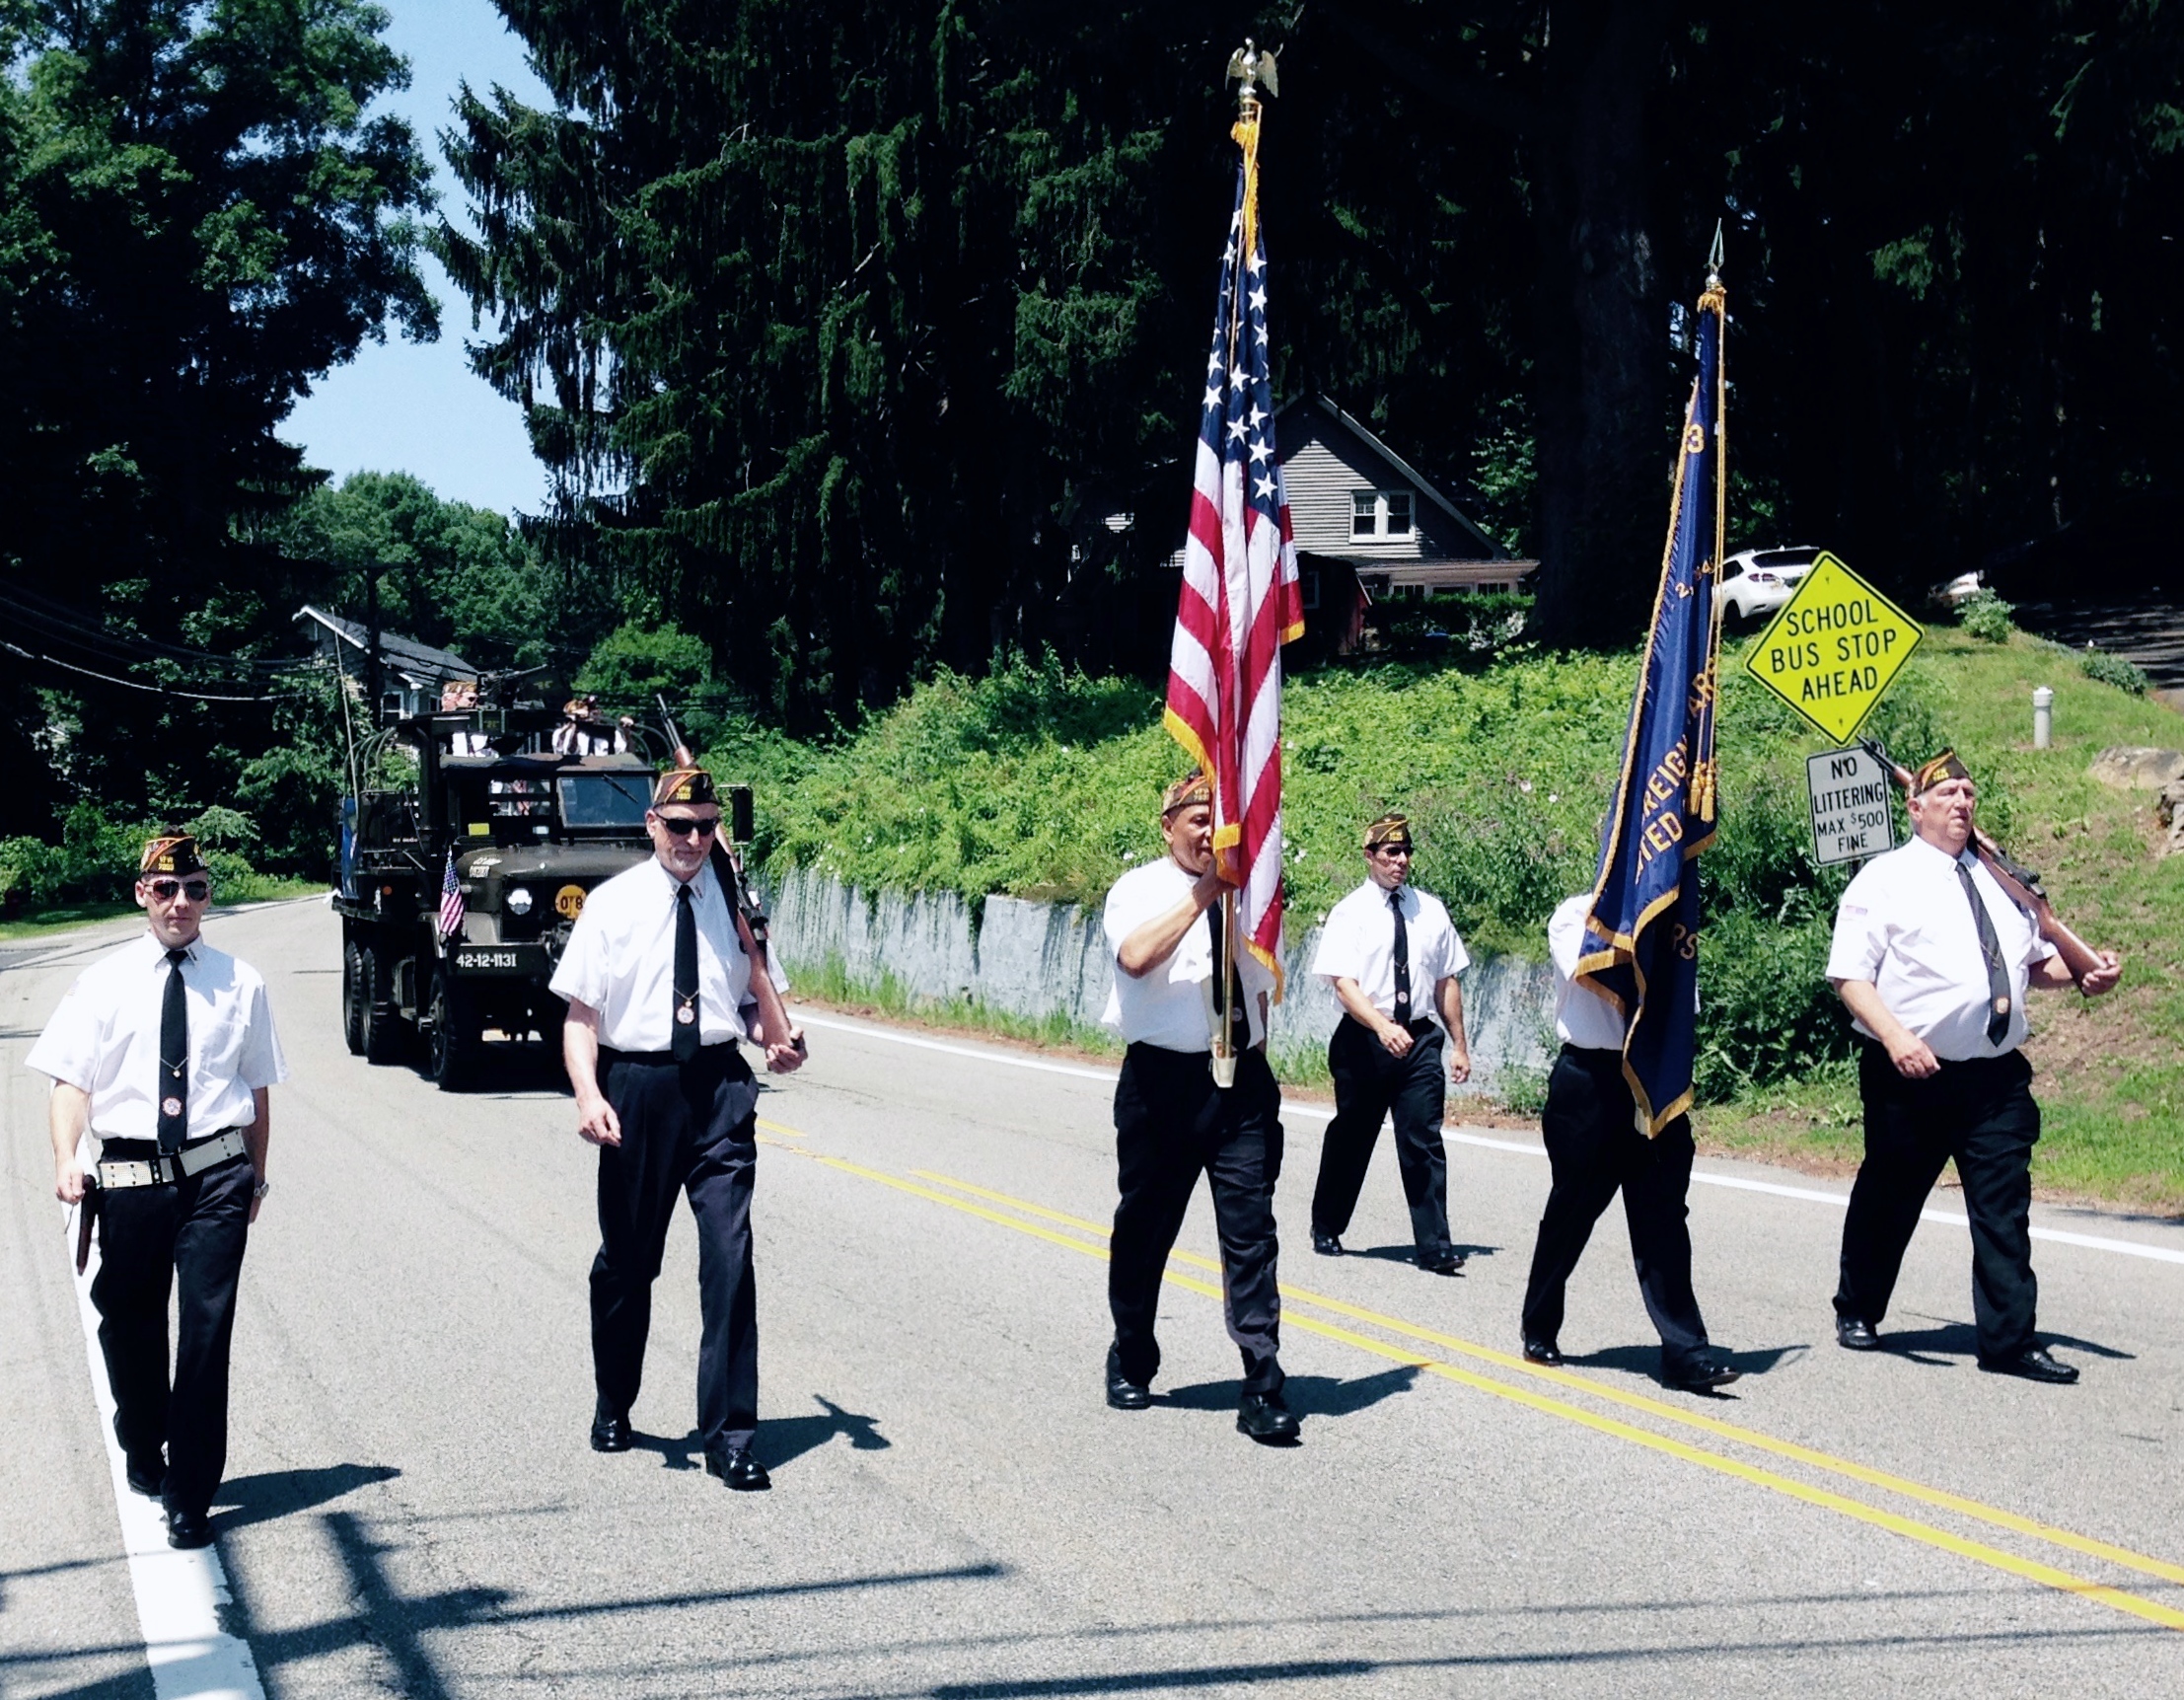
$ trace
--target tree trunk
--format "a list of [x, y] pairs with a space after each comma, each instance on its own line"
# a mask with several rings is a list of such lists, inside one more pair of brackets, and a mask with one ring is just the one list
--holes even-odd
[[1541, 557], [1535, 627], [1541, 636], [1560, 645], [1623, 643], [1643, 628], [1658, 576], [1673, 443], [1666, 429], [1667, 320], [1649, 226], [1647, 110], [1665, 37], [1666, 9], [1660, 0], [1581, 0], [1555, 12], [1545, 70], [1550, 119], [1537, 133], [1530, 150], [1541, 264], [1536, 375], [1539, 433]]

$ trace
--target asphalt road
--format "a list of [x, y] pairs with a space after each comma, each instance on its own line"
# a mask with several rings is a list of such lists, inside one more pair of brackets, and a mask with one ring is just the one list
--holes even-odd
[[[1210, 1214], [1194, 1208], [1162, 1315], [1166, 1366], [1148, 1413], [1106, 1409], [1103, 1229], [1115, 1198], [1107, 1082], [834, 1026], [814, 1027], [811, 1066], [764, 1098], [757, 1214], [767, 1496], [732, 1496], [701, 1472], [693, 1432], [694, 1254], [687, 1226], [670, 1239], [634, 1452], [592, 1454], [584, 1282], [593, 1249], [592, 1155], [536, 1065], [513, 1059], [482, 1093], [448, 1098], [406, 1069], [370, 1069], [339, 1042], [337, 930], [325, 908], [303, 903], [214, 920], [210, 935], [267, 973], [294, 1078], [274, 1094], [273, 1192], [252, 1240], [238, 1324], [230, 1477], [214, 1518], [235, 1597], [227, 1612], [275, 1696], [1298, 1694], [1333, 1696], [1727, 1692], [2141, 1695], [2184, 1692], [2184, 1541], [2177, 1524], [2184, 1373], [2184, 1266], [2043, 1242], [2042, 1322], [2084, 1381], [2051, 1390], [1974, 1369], [1964, 1230], [1927, 1222], [1909, 1258], [1886, 1356], [1837, 1350], [1828, 1306], [1841, 1212], [1810, 1200], [1706, 1185], [1693, 1192], [1698, 1287], [1712, 1331], [1750, 1373], [1723, 1398], [1662, 1389], [1618, 1218], [1605, 1220], [1572, 1290], [1565, 1372], [1517, 1362], [1516, 1315], [1547, 1169], [1537, 1153], [1460, 1146], [1451, 1150], [1456, 1235], [1474, 1254], [1462, 1278], [1430, 1278], [1401, 1260], [1407, 1220], [1384, 1141], [1344, 1261], [1311, 1256], [1305, 1216], [1323, 1120], [1294, 1114], [1278, 1203], [1291, 1294], [1283, 1349], [1304, 1444], [1264, 1450], [1233, 1429], [1237, 1362], [1220, 1325]], [[0, 1277], [10, 1296], [0, 1348], [0, 1693], [113, 1698], [153, 1693], [53, 1202], [39, 1082], [20, 1060], [89, 949], [60, 943], [0, 972]], [[2178, 1249], [2177, 1226], [2043, 1210], [2043, 1223]], [[1711, 1170], [1810, 1191], [1806, 1178], [1708, 1162]]]

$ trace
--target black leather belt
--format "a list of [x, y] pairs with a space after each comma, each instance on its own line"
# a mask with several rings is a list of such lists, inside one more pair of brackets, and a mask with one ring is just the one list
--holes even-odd
[[238, 1127], [182, 1146], [173, 1153], [138, 1159], [102, 1160], [95, 1166], [99, 1185], [107, 1189], [171, 1185], [246, 1155], [247, 1149], [244, 1131]]

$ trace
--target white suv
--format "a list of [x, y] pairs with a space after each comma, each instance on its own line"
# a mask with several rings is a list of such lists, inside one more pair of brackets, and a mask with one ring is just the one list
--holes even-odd
[[1752, 621], [1772, 613], [1787, 602], [1822, 552], [1811, 547], [1747, 550], [1729, 556], [1723, 561], [1717, 592], [1729, 620]]

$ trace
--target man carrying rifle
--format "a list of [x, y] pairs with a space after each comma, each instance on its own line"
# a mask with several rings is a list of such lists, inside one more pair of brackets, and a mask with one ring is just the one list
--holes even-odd
[[2121, 970], [2113, 953], [2082, 953], [2075, 974], [1973, 847], [1976, 786], [1954, 752], [1943, 752], [1909, 776], [1911, 842], [1870, 861], [1851, 882], [1839, 909], [1827, 972], [1864, 1042], [1859, 1068], [1866, 1148], [1847, 1212], [1836, 1305], [1838, 1342], [1848, 1350], [1871, 1351], [1922, 1206], [1945, 1162], [1955, 1158], [1974, 1245], [1973, 1297], [1981, 1368], [2046, 1382], [2074, 1383], [2079, 1371], [2054, 1359], [2035, 1337], [2036, 1283], [2029, 1250], [2030, 1155], [2041, 1123], [2021, 1046], [2029, 1033], [2023, 1005], [2028, 986], [2076, 987], [2089, 997], [2112, 990]]
[[[650, 1320], [650, 1296], [678, 1194], [687, 1192], [698, 1231], [701, 1337], [697, 1369], [697, 1409], [707, 1470], [737, 1491], [764, 1490], [770, 1478], [751, 1450], [757, 1426], [758, 1341], [750, 1214], [756, 1154], [757, 1082], [738, 1047], [746, 1036], [764, 1044], [768, 1071], [790, 1072], [803, 1061], [801, 1035], [790, 1026], [780, 995], [786, 988], [736, 904], [738, 879], [717, 840], [722, 815], [713, 779], [703, 770], [686, 764], [660, 777], [644, 821], [656, 854], [596, 888], [579, 917], [549, 988], [568, 1002], [563, 1049], [584, 1140], [600, 1147], [597, 1196], [602, 1244], [590, 1274], [591, 1325], [597, 1398], [590, 1444], [606, 1453], [628, 1449]], [[742, 1010], [748, 999], [757, 1004], [759, 1029], [748, 1032]]]

